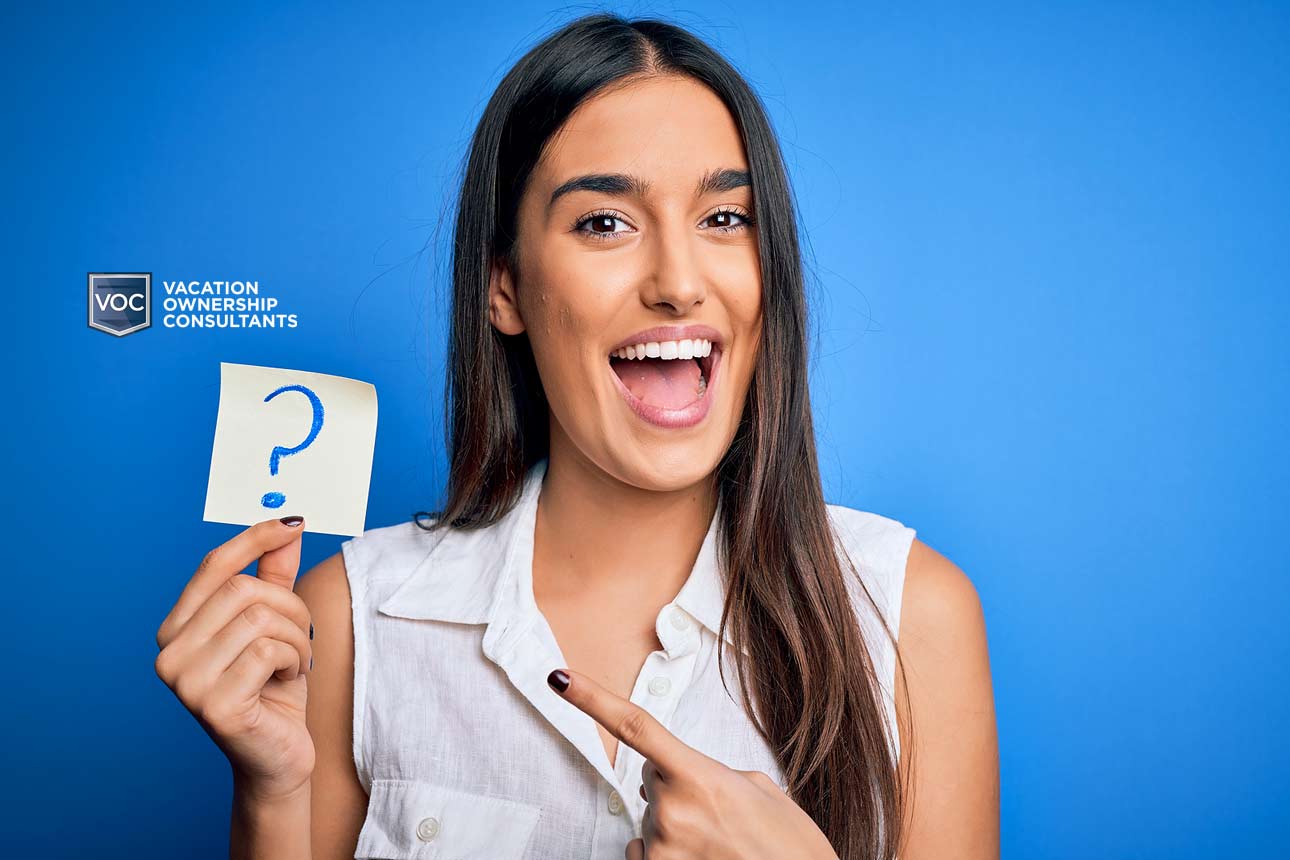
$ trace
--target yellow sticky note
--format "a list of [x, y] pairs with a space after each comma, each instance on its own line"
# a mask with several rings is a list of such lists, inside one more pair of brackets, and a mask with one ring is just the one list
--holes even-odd
[[303, 515], [306, 531], [352, 536], [364, 531], [377, 421], [377, 398], [373, 384], [323, 373], [222, 362], [219, 404], [204, 515], [204, 521], [249, 525], [272, 517]]

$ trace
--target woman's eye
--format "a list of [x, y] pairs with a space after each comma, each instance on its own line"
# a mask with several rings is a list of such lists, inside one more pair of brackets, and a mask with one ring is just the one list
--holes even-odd
[[616, 224], [626, 226], [626, 222], [612, 213], [595, 213], [579, 220], [574, 226], [575, 231], [585, 233], [595, 239], [602, 240], [616, 236], [625, 230], [615, 228]]
[[720, 232], [727, 232], [736, 231], [747, 226], [751, 226], [754, 222], [751, 216], [732, 210], [719, 210], [706, 217], [704, 222], [716, 221], [712, 228]]

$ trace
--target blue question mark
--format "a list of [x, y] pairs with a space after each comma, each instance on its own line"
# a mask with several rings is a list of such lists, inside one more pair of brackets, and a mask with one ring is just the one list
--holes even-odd
[[[305, 395], [310, 401], [313, 412], [312, 424], [308, 435], [299, 445], [290, 448], [275, 446], [271, 453], [269, 463], [270, 475], [278, 475], [280, 458], [299, 453], [313, 443], [322, 428], [324, 417], [323, 403], [314, 392], [305, 386], [297, 384], [289, 384], [278, 388], [264, 398], [264, 402], [268, 402], [281, 393], [288, 391], [297, 391]], [[263, 495], [261, 503], [264, 508], [279, 508], [285, 503], [285, 495], [279, 492], [268, 492]]]

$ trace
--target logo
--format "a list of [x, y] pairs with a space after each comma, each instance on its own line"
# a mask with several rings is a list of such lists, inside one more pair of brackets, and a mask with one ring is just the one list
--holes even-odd
[[119, 337], [151, 326], [151, 273], [88, 273], [88, 326]]

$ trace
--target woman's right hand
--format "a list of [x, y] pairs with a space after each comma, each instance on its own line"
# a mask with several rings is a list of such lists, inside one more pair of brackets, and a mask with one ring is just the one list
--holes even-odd
[[[258, 522], [207, 554], [157, 631], [156, 671], [231, 761], [235, 779], [252, 795], [269, 800], [288, 796], [307, 784], [315, 764], [315, 750], [306, 726], [307, 671], [312, 663], [312, 623], [305, 602], [292, 590], [299, 569], [303, 521], [295, 516]], [[257, 575], [239, 573], [258, 558]]]

